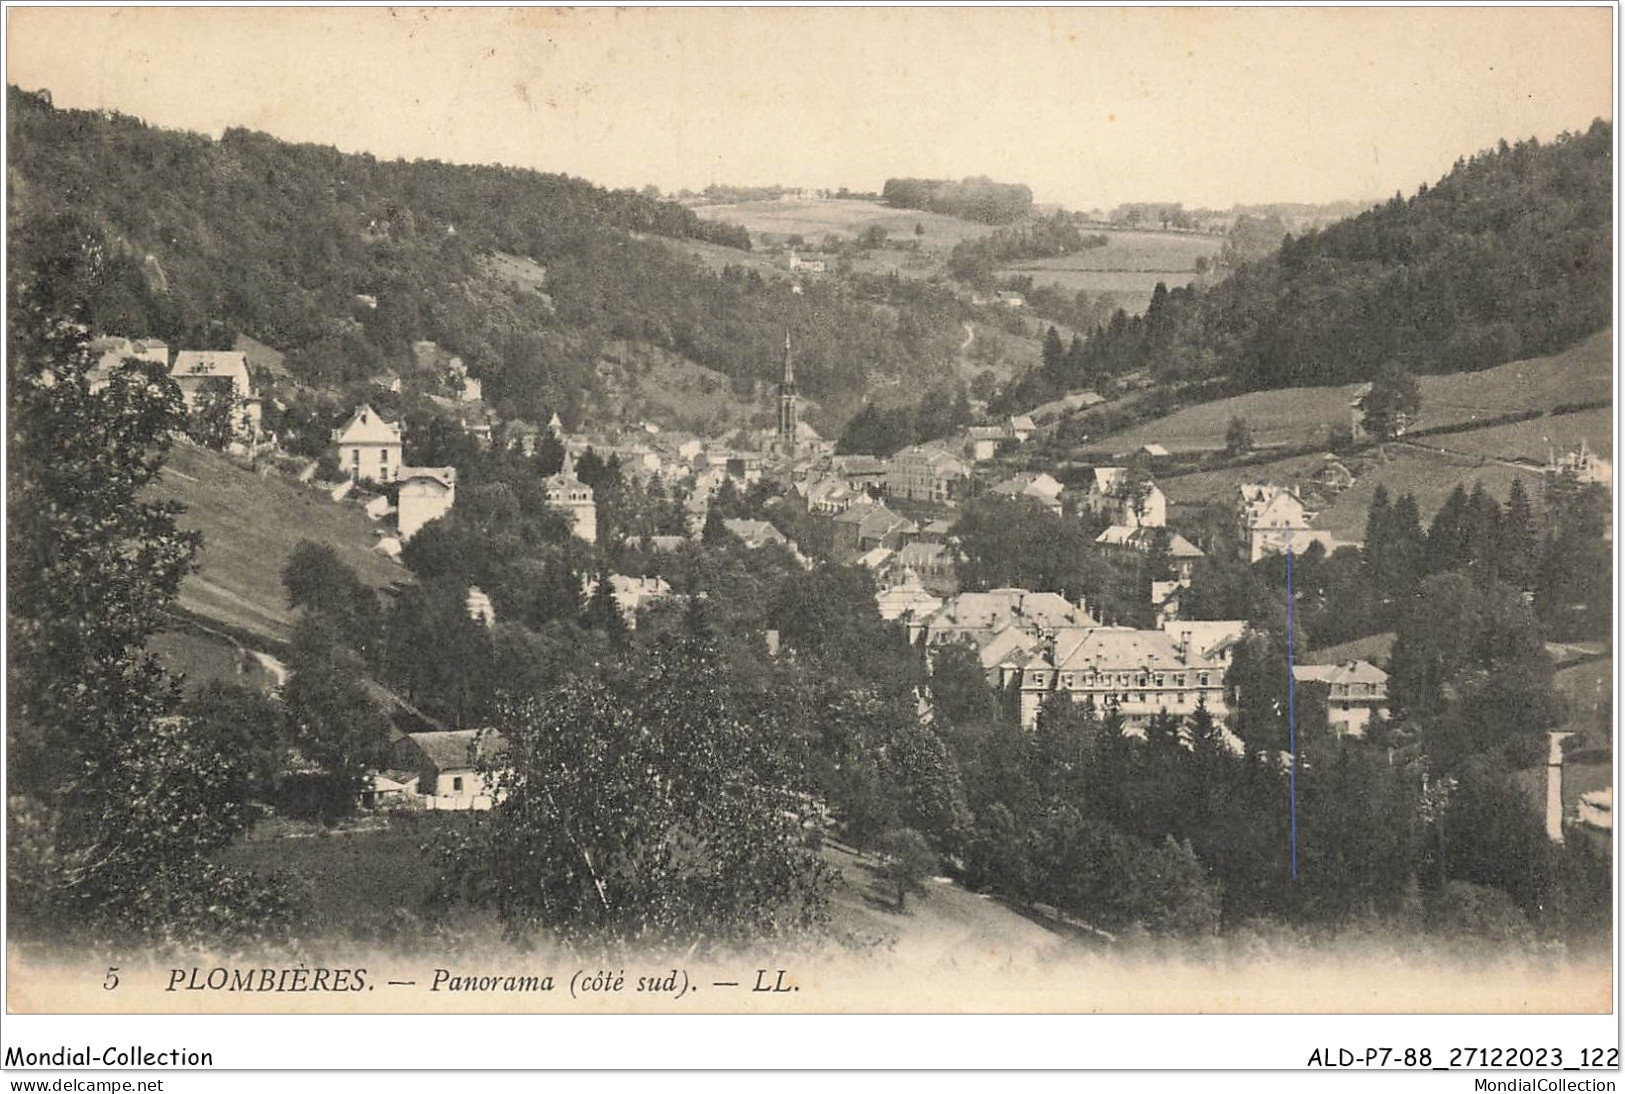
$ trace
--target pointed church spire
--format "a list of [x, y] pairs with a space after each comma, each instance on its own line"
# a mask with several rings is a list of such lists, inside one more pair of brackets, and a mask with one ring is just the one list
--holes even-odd
[[779, 452], [794, 457], [796, 449], [796, 436], [798, 421], [797, 404], [789, 330], [787, 326], [785, 338], [785, 351], [784, 372], [779, 391], [779, 407], [777, 437]]

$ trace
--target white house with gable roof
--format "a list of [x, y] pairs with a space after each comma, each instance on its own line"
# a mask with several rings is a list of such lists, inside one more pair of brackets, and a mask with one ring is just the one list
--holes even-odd
[[253, 395], [245, 353], [237, 351], [179, 351], [171, 368], [171, 377], [180, 389], [188, 414], [196, 411], [200, 394], [212, 385], [218, 384], [228, 387], [233, 401], [233, 428], [240, 438], [252, 441], [259, 436], [262, 410], [261, 401]]
[[401, 472], [402, 440], [400, 427], [382, 418], [368, 404], [361, 404], [344, 425], [333, 432], [340, 466], [352, 480], [366, 480], [382, 484], [398, 481]]

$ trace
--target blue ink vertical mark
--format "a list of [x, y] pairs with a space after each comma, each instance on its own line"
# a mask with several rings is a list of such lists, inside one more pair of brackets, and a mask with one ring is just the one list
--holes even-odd
[[1295, 693], [1293, 667], [1293, 611], [1294, 597], [1292, 573], [1293, 554], [1290, 527], [1286, 531], [1287, 645], [1287, 672], [1289, 735], [1289, 776], [1291, 847], [1291, 875], [1294, 881], [1298, 879], [1298, 850], [1296, 792], [1297, 751], [1295, 737]]

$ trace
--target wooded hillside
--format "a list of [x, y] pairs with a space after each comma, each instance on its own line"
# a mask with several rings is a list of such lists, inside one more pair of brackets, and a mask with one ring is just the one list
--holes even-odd
[[[778, 379], [785, 327], [794, 330], [800, 388], [834, 417], [856, 409], [873, 373], [917, 379], [939, 368], [940, 350], [962, 336], [953, 318], [889, 299], [884, 307], [815, 285], [800, 299], [761, 278], [708, 272], [661, 237], [699, 240], [748, 250], [749, 235], [739, 226], [703, 221], [682, 206], [557, 175], [514, 168], [376, 159], [232, 128], [219, 138], [159, 129], [119, 114], [54, 109], [46, 96], [9, 89], [9, 222], [15, 262], [41, 270], [66, 248], [98, 239], [109, 276], [91, 301], [96, 332], [164, 338], [172, 347], [225, 348], [242, 332], [285, 351], [289, 368], [309, 383], [335, 384], [372, 376], [409, 359], [411, 342], [425, 338], [462, 357], [489, 397], [512, 413], [546, 420], [542, 411], [572, 404], [595, 383], [598, 359], [611, 341], [647, 343], [723, 372], [748, 391], [754, 382]], [[483, 257], [499, 252], [532, 260], [545, 270], [539, 287], [494, 277]]]
[[1388, 361], [1420, 374], [1475, 370], [1562, 349], [1605, 327], [1612, 316], [1612, 126], [1599, 120], [1585, 134], [1565, 135], [1545, 146], [1532, 139], [1462, 159], [1442, 181], [1337, 224], [1286, 239], [1270, 258], [1242, 265], [1212, 289], [1158, 292], [1144, 317], [1117, 316], [1094, 331], [1075, 352], [1056, 359], [1007, 393], [1011, 405], [1033, 406], [1060, 391], [1092, 386], [1111, 376], [1143, 369], [1166, 381], [1213, 381], [1225, 393], [1305, 385], [1333, 385], [1368, 380]]

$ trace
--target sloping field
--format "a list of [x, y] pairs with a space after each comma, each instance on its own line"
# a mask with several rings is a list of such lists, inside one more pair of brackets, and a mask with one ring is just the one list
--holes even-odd
[[[1018, 262], [1012, 268], [1034, 273], [1036, 281], [1040, 271], [1111, 271], [1165, 273], [1195, 273], [1197, 257], [1216, 257], [1225, 241], [1223, 236], [1186, 233], [1130, 231], [1102, 231], [1109, 243], [1104, 247], [1090, 248], [1071, 255]], [[1087, 229], [1087, 234], [1095, 234], [1095, 229]]]
[[172, 629], [153, 635], [146, 649], [157, 656], [167, 672], [184, 677], [187, 691], [197, 691], [212, 682], [222, 682], [261, 691], [270, 691], [277, 681], [261, 663], [226, 636], [208, 634], [195, 627], [178, 626]]
[[[1356, 472], [1356, 483], [1337, 497], [1334, 503], [1321, 511], [1313, 526], [1330, 532], [1340, 541], [1359, 542], [1363, 535], [1371, 501], [1378, 484], [1384, 485], [1392, 499], [1407, 493], [1414, 495], [1424, 522], [1430, 519], [1458, 483], [1470, 490], [1481, 480], [1489, 493], [1504, 504], [1514, 479], [1522, 478], [1530, 498], [1538, 506], [1541, 493], [1539, 474], [1467, 456], [1447, 456], [1407, 446], [1389, 445], [1384, 459], [1370, 460]], [[1240, 468], [1218, 470], [1163, 480], [1160, 485], [1174, 506], [1202, 506], [1215, 500], [1228, 504], [1237, 485], [1244, 482], [1272, 482], [1285, 485], [1300, 480], [1322, 464], [1319, 457], [1309, 456]]]
[[1424, 425], [1435, 425], [1534, 407], [1549, 409], [1559, 405], [1610, 399], [1613, 395], [1613, 333], [1611, 327], [1555, 355], [1518, 361], [1482, 371], [1421, 379]]
[[1607, 459], [1612, 459], [1612, 411], [1608, 409], [1593, 409], [1570, 414], [1557, 415], [1459, 434], [1420, 438], [1417, 444], [1497, 460], [1531, 460], [1544, 464], [1551, 449], [1559, 453], [1576, 449], [1583, 440], [1590, 450]]
[[781, 242], [792, 233], [802, 235], [809, 245], [821, 241], [827, 233], [854, 239], [873, 226], [880, 226], [893, 240], [912, 240], [917, 223], [925, 229], [919, 238], [922, 248], [947, 250], [963, 239], [989, 234], [993, 230], [990, 226], [933, 213], [892, 208], [877, 201], [827, 199], [807, 201], [797, 200], [748, 202], [733, 204], [692, 206], [697, 217], [742, 225], [755, 236], [762, 236], [772, 242]]
[[1032, 277], [1035, 286], [1053, 285], [1069, 293], [1084, 292], [1114, 299], [1118, 305], [1134, 313], [1144, 312], [1159, 281], [1171, 288], [1210, 283], [1211, 275], [1196, 272], [1197, 258], [1215, 259], [1224, 242], [1221, 236], [1156, 232], [1107, 231], [1108, 245], [1065, 256], [1022, 261], [996, 271], [1000, 277], [1023, 275]]
[[[1601, 332], [1555, 356], [1513, 362], [1480, 372], [1420, 377], [1422, 408], [1418, 428], [1434, 427], [1530, 409], [1588, 402], [1612, 397], [1612, 330]], [[1142, 424], [1110, 439], [1116, 447], [1126, 449], [1156, 441], [1175, 451], [1223, 449], [1227, 426], [1234, 416], [1246, 419], [1259, 446], [1310, 442], [1330, 437], [1331, 429], [1348, 426], [1357, 385], [1337, 387], [1296, 388], [1257, 392], [1183, 409], [1165, 418]], [[1438, 440], [1445, 446], [1460, 441], [1463, 435], [1456, 435]], [[1594, 448], [1602, 438], [1592, 438]]]
[[640, 235], [635, 238], [658, 242], [668, 247], [696, 258], [706, 270], [712, 273], [719, 273], [727, 266], [740, 267], [748, 271], [754, 271], [764, 278], [775, 280], [789, 280], [791, 276], [785, 255], [775, 250], [758, 249], [748, 252], [703, 241], [688, 239], [680, 240], [650, 235]]
[[362, 581], [375, 588], [406, 579], [408, 571], [374, 551], [374, 525], [357, 506], [333, 502], [317, 489], [276, 475], [260, 475], [219, 454], [187, 444], [176, 444], [161, 480], [151, 489], [154, 496], [180, 502], [188, 508], [179, 521], [180, 527], [204, 533], [199, 569], [183, 585], [179, 606], [204, 617], [281, 642], [289, 637], [294, 622], [281, 581], [281, 571], [297, 542], [307, 539], [332, 545], [341, 559], [356, 569]]
[[1086, 292], [1092, 295], [1107, 298], [1130, 314], [1143, 314], [1148, 307], [1158, 282], [1163, 283], [1170, 289], [1196, 283], [1203, 286], [1210, 282], [1207, 276], [1188, 271], [1109, 271], [1058, 269], [1038, 270], [1025, 267], [1010, 267], [995, 271], [999, 277], [1018, 275], [1032, 276], [1036, 286], [1052, 286], [1071, 294]]
[[1229, 421], [1238, 416], [1246, 419], [1258, 447], [1329, 440], [1333, 428], [1350, 424], [1350, 404], [1357, 386], [1344, 387], [1298, 388], [1256, 392], [1182, 409], [1167, 417], [1142, 424], [1098, 442], [1126, 450], [1148, 443], [1161, 443], [1171, 451], [1223, 450]]

